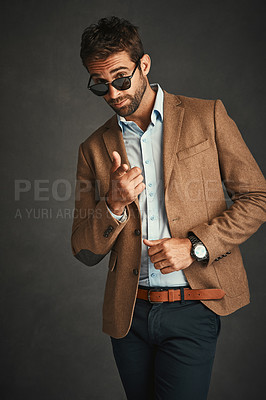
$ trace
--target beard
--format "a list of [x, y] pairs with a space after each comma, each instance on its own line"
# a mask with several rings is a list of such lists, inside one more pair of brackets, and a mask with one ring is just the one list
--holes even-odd
[[[123, 117], [124, 117], [128, 116], [132, 114], [138, 109], [145, 92], [147, 87], [147, 82], [144, 77], [142, 73], [141, 74], [141, 83], [134, 95], [125, 95], [124, 97], [120, 97], [110, 101], [108, 103], [113, 110], [119, 115]], [[130, 100], [130, 104], [120, 107], [122, 108], [118, 108], [114, 105], [120, 103], [126, 99]]]

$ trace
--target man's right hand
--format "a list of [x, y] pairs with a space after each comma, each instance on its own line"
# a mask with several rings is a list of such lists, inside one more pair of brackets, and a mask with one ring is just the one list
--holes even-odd
[[142, 182], [144, 178], [141, 174], [141, 169], [137, 167], [129, 168], [127, 164], [121, 164], [121, 158], [119, 152], [113, 151], [113, 159], [112, 166], [110, 172], [110, 184], [109, 189], [106, 196], [106, 201], [108, 206], [113, 213], [118, 215], [122, 215], [124, 210], [125, 206], [133, 202], [137, 197], [145, 188], [145, 184]]

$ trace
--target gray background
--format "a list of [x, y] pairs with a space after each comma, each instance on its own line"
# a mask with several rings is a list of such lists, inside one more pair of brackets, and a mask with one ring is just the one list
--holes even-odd
[[[58, 0], [41, 2], [28, 1], [1, 1], [1, 124], [2, 221], [1, 231], [2, 255], [1, 272], [1, 400], [50, 400], [125, 399], [112, 356], [109, 337], [101, 332], [101, 311], [108, 256], [96, 267], [86, 267], [73, 258], [70, 245], [72, 218], [67, 214], [74, 206], [74, 187], [78, 145], [113, 114], [103, 100], [95, 97], [86, 90], [88, 76], [79, 59], [80, 38], [83, 29], [103, 16], [116, 15], [127, 18], [139, 26], [145, 48], [152, 58], [150, 82], [159, 82], [163, 88], [172, 93], [203, 98], [222, 99], [230, 115], [237, 123], [245, 140], [263, 171], [265, 172], [264, 139], [265, 124], [264, 87], [265, 62], [263, 1], [257, 1], [113, 1]], [[257, 398], [264, 386], [265, 368], [265, 340], [263, 332], [265, 327], [265, 226], [241, 246], [250, 284], [252, 303], [228, 317], [222, 319], [222, 329], [218, 345], [209, 398], [213, 400], [244, 400]], [[30, 191], [22, 194], [20, 200], [15, 200], [14, 180], [28, 180], [32, 187]], [[38, 180], [45, 180], [41, 183], [43, 200], [38, 200], [34, 191]], [[70, 181], [71, 189], [62, 183], [52, 190], [58, 179]]]

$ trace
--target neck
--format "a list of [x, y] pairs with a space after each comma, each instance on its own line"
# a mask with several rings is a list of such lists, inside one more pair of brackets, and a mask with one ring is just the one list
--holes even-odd
[[137, 110], [132, 114], [126, 117], [126, 120], [130, 121], [134, 121], [144, 132], [147, 128], [150, 123], [151, 119], [151, 115], [154, 105], [156, 97], [156, 91], [153, 91], [148, 81], [146, 89], [140, 104]]

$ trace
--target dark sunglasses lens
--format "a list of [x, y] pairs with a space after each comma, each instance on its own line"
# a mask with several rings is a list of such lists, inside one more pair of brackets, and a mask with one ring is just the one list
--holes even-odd
[[130, 88], [131, 84], [130, 78], [124, 77], [126, 78], [121, 78], [115, 79], [112, 83], [112, 84], [116, 89], [121, 90], [126, 90]]
[[95, 94], [99, 96], [103, 96], [103, 95], [107, 94], [108, 90], [108, 86], [107, 86], [104, 84], [97, 84], [90, 86], [90, 90]]

